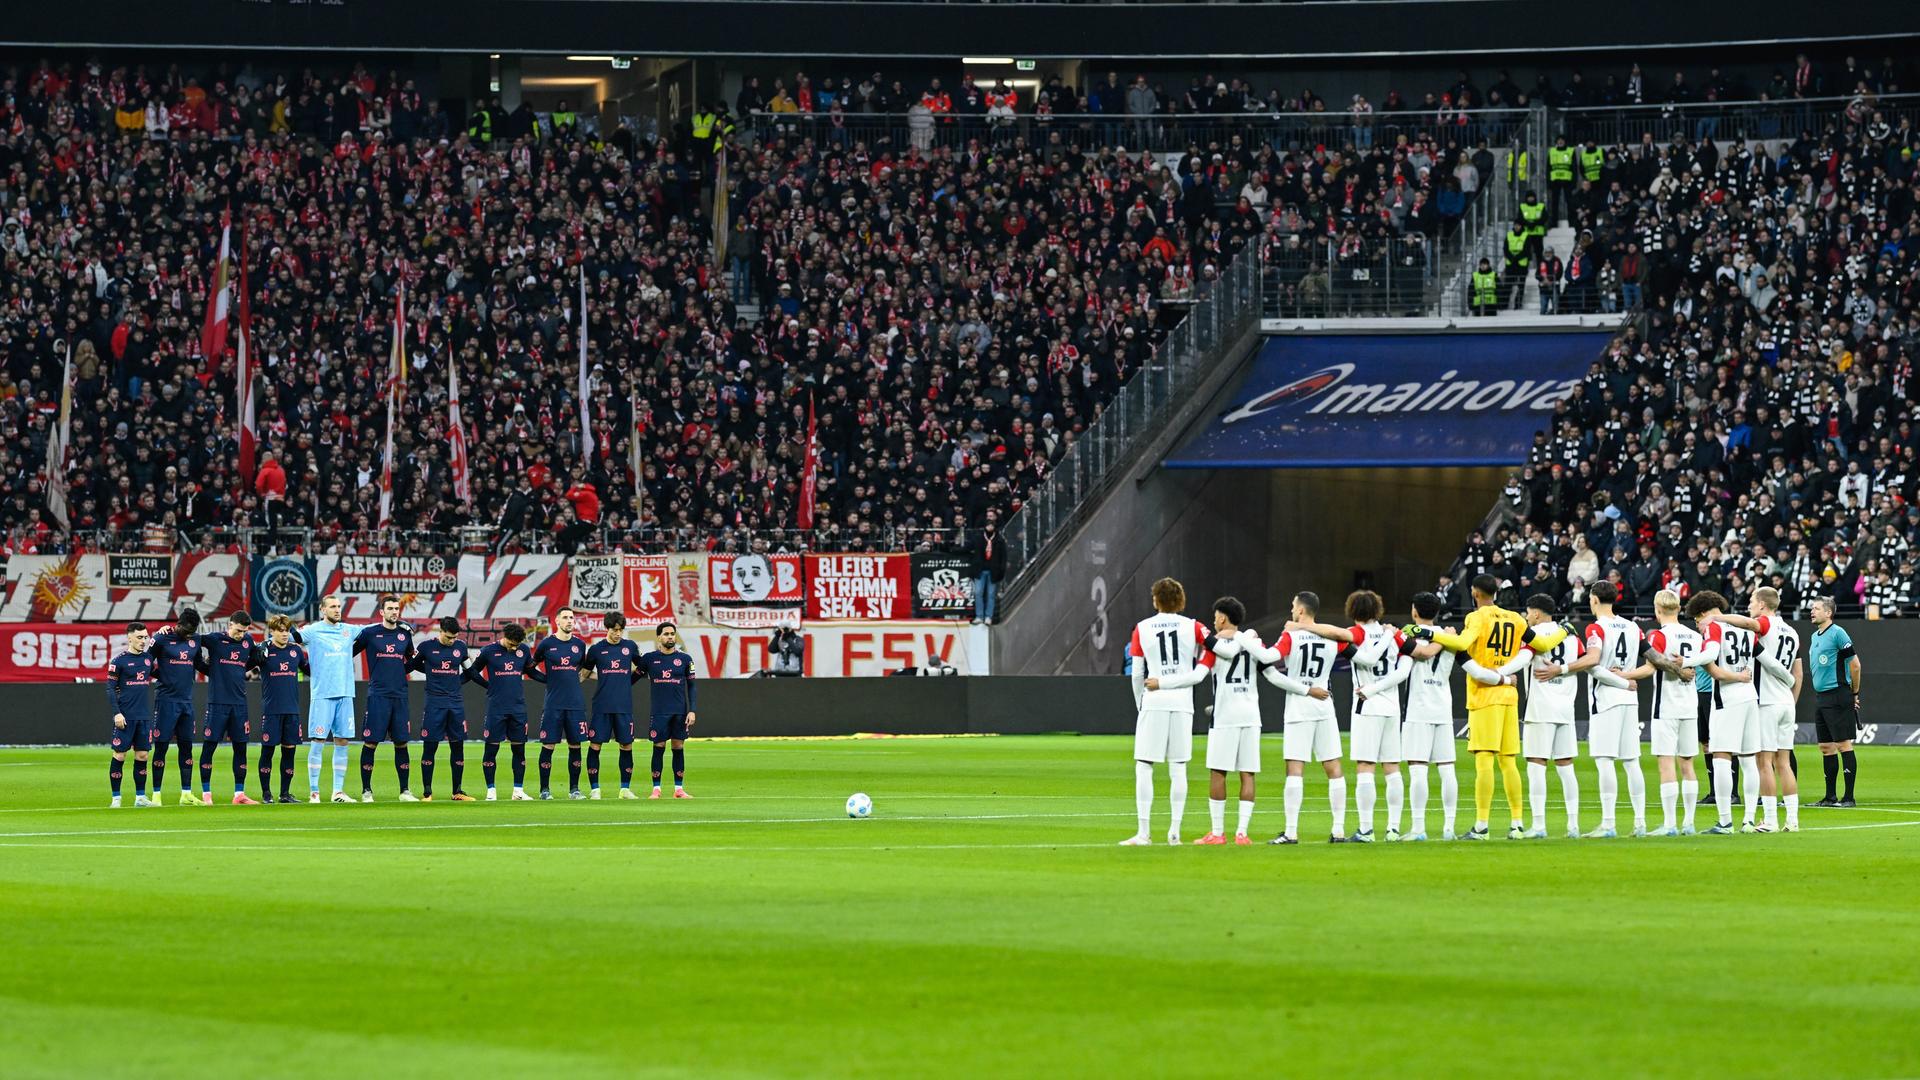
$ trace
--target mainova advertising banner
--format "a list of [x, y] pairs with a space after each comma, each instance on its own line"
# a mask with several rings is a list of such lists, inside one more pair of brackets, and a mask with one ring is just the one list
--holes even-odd
[[1253, 361], [1230, 406], [1163, 463], [1171, 468], [1233, 468], [1511, 465], [1524, 461], [1534, 433], [1545, 425], [1557, 402], [1573, 392], [1612, 336], [1609, 332], [1379, 334], [1270, 337]]

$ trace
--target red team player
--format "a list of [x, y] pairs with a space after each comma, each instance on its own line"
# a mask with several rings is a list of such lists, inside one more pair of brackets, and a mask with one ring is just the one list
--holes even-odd
[[1201, 665], [1207, 633], [1199, 622], [1180, 613], [1186, 603], [1183, 585], [1169, 577], [1155, 581], [1151, 591], [1156, 614], [1135, 626], [1127, 651], [1134, 697], [1138, 711], [1134, 747], [1138, 828], [1134, 835], [1120, 842], [1124, 846], [1151, 845], [1150, 823], [1154, 789], [1153, 765], [1164, 762], [1168, 768], [1171, 818], [1167, 842], [1178, 846], [1187, 790], [1186, 765], [1191, 760], [1194, 709], [1192, 686], [1205, 676], [1205, 669], [1195, 670]]

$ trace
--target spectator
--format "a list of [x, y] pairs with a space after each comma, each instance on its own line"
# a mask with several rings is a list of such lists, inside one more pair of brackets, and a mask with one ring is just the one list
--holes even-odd
[[995, 512], [990, 510], [985, 524], [976, 535], [972, 545], [972, 553], [979, 561], [982, 568], [976, 583], [976, 610], [974, 622], [991, 625], [995, 619], [998, 582], [1004, 576], [1006, 561], [1005, 546], [998, 535]]

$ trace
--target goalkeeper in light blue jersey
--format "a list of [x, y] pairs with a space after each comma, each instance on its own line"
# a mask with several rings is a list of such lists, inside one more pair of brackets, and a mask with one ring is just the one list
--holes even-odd
[[299, 628], [295, 636], [307, 649], [311, 673], [311, 693], [309, 727], [310, 748], [309, 757], [310, 803], [320, 803], [320, 778], [323, 745], [330, 741], [334, 745], [332, 782], [333, 802], [352, 802], [344, 790], [349, 744], [355, 733], [353, 642], [363, 627], [341, 622], [343, 604], [339, 594], [330, 594], [320, 601], [322, 620]]

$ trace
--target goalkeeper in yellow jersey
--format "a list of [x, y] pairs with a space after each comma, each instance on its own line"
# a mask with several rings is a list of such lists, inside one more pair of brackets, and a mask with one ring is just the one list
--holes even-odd
[[1450, 650], [1467, 654], [1461, 669], [1468, 675], [1469, 748], [1475, 759], [1476, 824], [1464, 839], [1488, 840], [1496, 758], [1511, 815], [1509, 840], [1524, 837], [1521, 781], [1515, 761], [1520, 750], [1518, 699], [1514, 675], [1531, 661], [1531, 651], [1551, 648], [1567, 632], [1561, 628], [1536, 636], [1523, 617], [1494, 603], [1501, 583], [1490, 574], [1480, 574], [1470, 584], [1477, 608], [1465, 618], [1463, 630], [1455, 635], [1424, 626], [1406, 628], [1407, 635], [1431, 640]]

